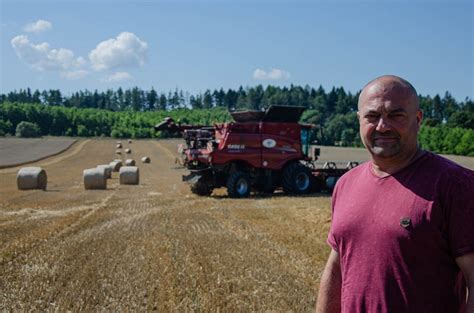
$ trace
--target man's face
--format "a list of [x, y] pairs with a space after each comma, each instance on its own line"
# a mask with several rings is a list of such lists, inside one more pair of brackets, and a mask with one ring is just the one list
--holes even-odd
[[360, 132], [361, 138], [365, 146], [374, 158], [385, 159], [403, 159], [403, 157], [411, 155], [417, 148], [417, 135], [422, 118], [422, 112], [417, 108], [416, 95], [411, 95], [404, 90], [393, 86], [383, 86], [383, 84], [377, 84], [362, 91], [359, 102], [359, 110], [358, 114], [360, 126]]

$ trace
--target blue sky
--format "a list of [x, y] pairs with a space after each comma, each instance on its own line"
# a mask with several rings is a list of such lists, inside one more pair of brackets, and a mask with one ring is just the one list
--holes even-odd
[[66, 94], [75, 91], [139, 86], [144, 89], [154, 88], [161, 93], [177, 88], [194, 93], [203, 92], [207, 89], [230, 88], [270, 84], [282, 86], [291, 84], [329, 87], [340, 86], [355, 93], [371, 79], [383, 74], [395, 74], [408, 79], [422, 95], [444, 94], [448, 90], [461, 102], [466, 97], [474, 98], [473, 1], [404, 1], [133, 1], [1, 1], [1, 69], [0, 92], [4, 93], [17, 89], [29, 87], [33, 89], [59, 89]]

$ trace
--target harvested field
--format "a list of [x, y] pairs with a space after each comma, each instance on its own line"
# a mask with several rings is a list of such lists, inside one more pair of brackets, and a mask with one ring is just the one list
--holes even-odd
[[177, 140], [156, 141], [135, 139], [131, 156], [136, 159], [146, 155], [154, 161], [150, 164], [139, 163], [140, 185], [119, 185], [119, 173], [113, 172], [107, 183], [107, 190], [84, 190], [82, 183], [82, 170], [115, 160], [115, 140], [81, 140], [64, 153], [29, 165], [42, 167], [48, 174], [48, 190], [19, 191], [16, 187], [16, 174], [19, 168], [0, 169], [0, 311], [99, 311], [281, 311], [308, 312], [313, 310], [318, 281], [329, 251], [325, 241], [330, 222], [330, 197], [326, 195], [312, 195], [304, 197], [290, 197], [278, 194], [272, 197], [252, 197], [248, 199], [228, 199], [224, 189], [215, 191], [212, 197], [199, 197], [190, 193], [188, 186], [180, 182], [185, 170], [174, 165]]
[[64, 151], [77, 141], [76, 139], [55, 137], [48, 137], [44, 138], [0, 138], [0, 169], [14, 165], [18, 165], [40, 160], [46, 157], [60, 153]]
[[[344, 147], [322, 146], [312, 146], [312, 148], [317, 147], [321, 149], [321, 154], [318, 159], [317, 163], [322, 165], [327, 161], [331, 161], [336, 162], [338, 166], [343, 166], [349, 161], [365, 162], [365, 161], [369, 160], [369, 156], [367, 152], [364, 148], [348, 148]], [[474, 170], [474, 157], [459, 156], [453, 155], [441, 155], [469, 169]]]

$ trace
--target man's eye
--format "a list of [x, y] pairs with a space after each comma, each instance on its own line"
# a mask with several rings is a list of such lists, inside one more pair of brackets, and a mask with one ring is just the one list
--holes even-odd
[[398, 119], [401, 119], [405, 117], [406, 116], [402, 113], [396, 113], [398, 114], [394, 114], [393, 113], [392, 118]]

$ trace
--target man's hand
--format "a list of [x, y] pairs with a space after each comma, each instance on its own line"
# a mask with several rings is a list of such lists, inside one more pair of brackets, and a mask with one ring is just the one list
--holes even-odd
[[317, 300], [316, 313], [341, 313], [341, 292], [342, 280], [340, 262], [339, 258], [339, 254], [335, 251], [331, 250], [326, 266], [322, 275]]
[[456, 257], [456, 262], [461, 270], [464, 276], [468, 290], [468, 296], [466, 309], [465, 313], [474, 313], [474, 253], [470, 253], [457, 258]]

